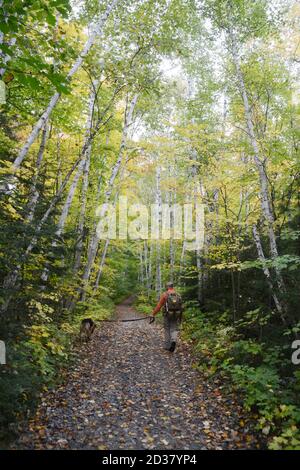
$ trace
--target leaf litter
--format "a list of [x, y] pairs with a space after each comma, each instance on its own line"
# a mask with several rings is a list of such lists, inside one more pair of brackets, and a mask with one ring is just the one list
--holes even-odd
[[[207, 383], [203, 377], [193, 366], [193, 356], [189, 345], [181, 342], [173, 355], [163, 349], [163, 330], [159, 324], [149, 325], [147, 321], [122, 323], [104, 323], [97, 329], [91, 342], [77, 348], [75, 353], [76, 361], [67, 372], [63, 384], [52, 390], [44, 392], [37, 410], [22, 433], [14, 448], [27, 449], [183, 449], [187, 450], [204, 449], [255, 449], [261, 447], [251, 422], [236, 399], [222, 394], [220, 382]], [[137, 317], [137, 311], [125, 303], [117, 307], [115, 318], [126, 319]]]

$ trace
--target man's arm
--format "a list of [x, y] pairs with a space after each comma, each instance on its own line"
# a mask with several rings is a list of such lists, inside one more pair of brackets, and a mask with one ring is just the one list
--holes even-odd
[[152, 314], [154, 316], [158, 313], [165, 304], [166, 302], [167, 297], [165, 293], [161, 296], [161, 297], [157, 305], [153, 311]]

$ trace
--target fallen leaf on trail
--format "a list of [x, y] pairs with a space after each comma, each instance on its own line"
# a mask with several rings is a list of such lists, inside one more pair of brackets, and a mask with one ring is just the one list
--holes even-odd
[[[115, 449], [160, 449], [166, 447], [172, 449], [222, 449], [259, 448], [259, 443], [247, 417], [243, 416], [235, 402], [235, 397], [221, 394], [221, 382], [217, 380], [208, 382], [198, 371], [198, 363], [193, 365], [190, 346], [179, 342], [178, 349], [172, 355], [162, 349], [163, 339], [163, 331], [160, 325], [153, 327], [137, 322], [104, 324], [96, 331], [92, 341], [74, 351], [74, 365], [67, 370], [63, 383], [53, 390], [44, 392], [34, 418], [30, 420], [16, 447], [24, 449], [96, 449], [100, 450]], [[129, 305], [119, 305], [116, 316], [120, 318], [132, 318], [138, 315]]]

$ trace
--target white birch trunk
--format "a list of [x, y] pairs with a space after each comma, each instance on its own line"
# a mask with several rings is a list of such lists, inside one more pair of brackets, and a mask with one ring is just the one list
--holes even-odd
[[[203, 279], [202, 281], [203, 273], [203, 268], [201, 258], [201, 250], [197, 249], [196, 252], [196, 258], [197, 280], [197, 299], [200, 305], [201, 303], [202, 305], [203, 298], [202, 291], [202, 287]], [[199, 196], [199, 192], [202, 196], [203, 187], [202, 189], [202, 184], [201, 182], [197, 183], [197, 170], [195, 165], [193, 165], [192, 168], [193, 187], [194, 201], [194, 206], [196, 210], [196, 208], [197, 200]], [[196, 160], [196, 155], [192, 148], [192, 160]]]
[[[92, 126], [94, 109], [95, 99], [95, 87], [98, 85], [95, 83], [91, 90], [90, 98], [87, 121], [86, 123], [85, 140], [83, 148], [85, 148], [87, 142], [89, 139], [89, 144], [86, 148], [85, 153], [81, 152], [83, 155], [81, 162], [79, 164], [70, 187], [64, 204], [62, 210], [55, 234], [55, 239], [53, 240], [51, 248], [55, 248], [57, 245], [57, 239], [59, 239], [63, 233], [67, 219], [72, 203], [77, 187], [79, 181], [82, 175], [83, 171], [87, 164], [89, 165], [91, 149], [91, 138], [90, 140]], [[49, 267], [47, 263], [41, 276], [42, 281], [45, 282], [47, 281], [49, 274]]]
[[140, 272], [139, 277], [140, 285], [141, 283], [144, 288], [145, 277], [144, 276], [144, 264], [143, 249], [141, 246], [139, 252]]
[[73, 269], [73, 273], [77, 273], [80, 267], [81, 263], [81, 257], [83, 246], [84, 227], [86, 211], [87, 201], [87, 196], [89, 179], [90, 163], [90, 148], [88, 153], [83, 172], [83, 181], [82, 186], [81, 201], [79, 219], [77, 235], [78, 239], [75, 250], [75, 257]]
[[[4, 291], [10, 291], [14, 290], [19, 277], [20, 272], [22, 265], [28, 257], [31, 252], [36, 245], [38, 240], [38, 236], [40, 232], [47, 220], [61, 198], [68, 183], [73, 173], [76, 169], [82, 158], [82, 154], [75, 162], [65, 177], [59, 188], [57, 193], [53, 198], [44, 214], [37, 225], [35, 229], [35, 234], [32, 238], [22, 256], [20, 263], [16, 266], [8, 273], [3, 282], [3, 287]], [[10, 293], [7, 298], [1, 306], [0, 311], [3, 312], [8, 308], [10, 301], [13, 295], [14, 294]], [[92, 137], [90, 137], [86, 143], [82, 151], [83, 155], [87, 150], [88, 146]]]
[[[159, 298], [161, 293], [162, 288], [161, 269], [161, 244], [160, 237], [156, 242], [156, 290], [157, 298]], [[160, 166], [157, 166], [156, 171], [156, 202], [158, 206], [158, 219], [159, 235], [161, 232], [161, 225], [162, 207], [161, 184], [161, 170]]]
[[180, 260], [179, 274], [180, 282], [181, 284], [182, 273], [183, 275], [183, 270], [185, 266], [185, 260], [186, 244], [185, 240], [183, 240], [182, 245]]
[[[279, 256], [274, 229], [274, 219], [270, 201], [268, 185], [268, 181], [265, 169], [265, 161], [261, 159], [258, 143], [256, 138], [254, 126], [252, 120], [252, 114], [248, 98], [246, 87], [240, 66], [240, 62], [237, 50], [237, 46], [233, 34], [230, 35], [232, 55], [235, 67], [238, 82], [243, 101], [247, 127], [249, 137], [253, 150], [254, 161], [258, 170], [260, 182], [260, 196], [262, 212], [267, 222], [271, 257], [275, 259]], [[278, 287], [281, 292], [285, 292], [285, 285], [280, 270], [275, 267]]]
[[[78, 272], [81, 265], [81, 258], [83, 247], [84, 226], [86, 209], [87, 197], [88, 184], [90, 163], [90, 158], [87, 158], [86, 164], [84, 172], [82, 194], [82, 202], [80, 210], [79, 222], [78, 227], [78, 242], [76, 243], [75, 258], [73, 270], [75, 274]], [[95, 204], [96, 210], [98, 205], [100, 194], [101, 186], [103, 175], [100, 173], [97, 188], [96, 199]], [[93, 228], [92, 235], [96, 229], [96, 211], [95, 212], [95, 222]], [[105, 153], [103, 157], [103, 162], [107, 161]], [[109, 136], [107, 136], [106, 141], [107, 146], [109, 141]]]
[[[170, 273], [169, 280], [174, 283], [175, 267], [175, 251], [174, 230], [174, 215], [172, 209], [173, 206], [176, 202], [176, 191], [173, 192], [169, 190], [168, 195], [168, 199], [169, 205], [171, 209], [170, 216], [170, 240], [169, 245], [170, 267]], [[171, 176], [171, 171], [169, 171], [169, 176]]]
[[271, 274], [268, 267], [266, 266], [266, 262], [259, 234], [256, 225], [253, 225], [252, 228], [253, 235], [256, 246], [259, 259], [261, 261], [263, 269], [264, 274], [272, 296], [275, 306], [284, 324], [286, 323], [283, 306], [281, 304], [274, 290], [273, 282], [272, 281]]
[[100, 280], [102, 276], [103, 270], [105, 264], [108, 248], [110, 243], [110, 239], [107, 238], [105, 242], [104, 248], [102, 254], [98, 272], [94, 288], [94, 292], [96, 292], [99, 286]]
[[148, 295], [150, 290], [149, 285], [150, 281], [149, 276], [149, 255], [148, 244], [147, 240], [144, 240], [144, 247], [143, 245], [144, 254], [143, 259], [144, 257], [144, 265], [145, 279], [145, 283], [148, 293]]
[[151, 291], [152, 285], [152, 266], [153, 248], [153, 244], [151, 240], [150, 241], [149, 259], [148, 264], [148, 294], [149, 296]]
[[27, 213], [24, 220], [25, 223], [29, 223], [33, 220], [35, 212], [36, 207], [39, 199], [39, 193], [37, 189], [37, 183], [39, 174], [46, 145], [48, 132], [48, 126], [46, 121], [42, 134], [41, 142], [37, 157], [36, 167], [32, 185], [31, 190], [31, 194], [29, 200], [27, 204], [26, 211]]
[[[127, 101], [124, 117], [124, 122], [122, 135], [120, 147], [118, 157], [112, 169], [111, 174], [105, 194], [101, 213], [99, 214], [99, 218], [103, 217], [105, 213], [105, 205], [109, 202], [113, 189], [114, 183], [119, 172], [120, 167], [123, 160], [124, 152], [126, 145], [129, 129], [133, 122], [133, 115], [136, 104], [138, 98], [138, 94], [135, 94], [129, 105]], [[85, 298], [85, 292], [94, 262], [96, 257], [99, 241], [97, 231], [92, 236], [89, 247], [88, 252], [88, 257], [84, 272], [82, 278], [83, 284], [81, 298], [83, 301]]]
[[[55, 235], [55, 239], [52, 242], [51, 247], [52, 251], [57, 245], [57, 241], [62, 235], [71, 205], [73, 200], [78, 183], [83, 171], [83, 168], [85, 164], [85, 160], [82, 160], [78, 166], [77, 170], [72, 182], [65, 202], [63, 206], [62, 210]], [[48, 280], [49, 272], [49, 267], [48, 263], [47, 263], [42, 273], [41, 278], [44, 283]]]
[[[94, 293], [98, 289], [100, 280], [102, 276], [103, 270], [105, 264], [108, 248], [109, 248], [110, 240], [111, 239], [107, 238], [104, 245], [103, 251], [101, 257], [100, 263], [96, 279], [94, 287]], [[117, 191], [115, 195], [114, 202], [114, 207], [116, 207], [119, 191]]]

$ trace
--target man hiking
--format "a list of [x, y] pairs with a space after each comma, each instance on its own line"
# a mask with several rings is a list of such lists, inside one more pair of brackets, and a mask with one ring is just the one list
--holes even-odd
[[169, 350], [170, 352], [174, 352], [176, 345], [179, 327], [182, 320], [182, 301], [181, 297], [175, 290], [172, 282], [168, 282], [166, 286], [166, 291], [162, 295], [157, 305], [153, 311], [152, 316], [149, 323], [153, 323], [155, 320], [155, 315], [163, 308], [164, 329], [165, 335], [165, 349]]

